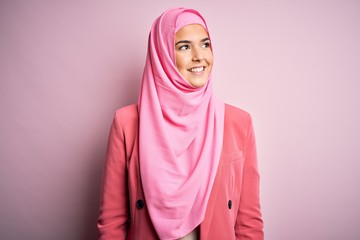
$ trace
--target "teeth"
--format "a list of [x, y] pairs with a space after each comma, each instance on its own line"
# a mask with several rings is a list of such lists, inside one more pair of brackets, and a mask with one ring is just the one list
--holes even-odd
[[193, 72], [200, 72], [204, 70], [204, 67], [195, 67], [197, 68], [192, 68], [188, 71]]

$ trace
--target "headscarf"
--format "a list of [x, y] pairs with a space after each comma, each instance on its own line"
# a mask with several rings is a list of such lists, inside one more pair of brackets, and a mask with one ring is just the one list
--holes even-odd
[[203, 220], [219, 163], [223, 137], [224, 111], [224, 103], [215, 98], [213, 93], [212, 78], [211, 73], [205, 86], [197, 88], [191, 86], [178, 70], [175, 63], [175, 33], [183, 27], [192, 24], [200, 24], [208, 31], [205, 20], [196, 10], [182, 8], [168, 9], [159, 17], [154, 22], [149, 36], [148, 51], [139, 99], [139, 151], [140, 173], [146, 203], [152, 223], [160, 239], [177, 239], [183, 237], [197, 227]]

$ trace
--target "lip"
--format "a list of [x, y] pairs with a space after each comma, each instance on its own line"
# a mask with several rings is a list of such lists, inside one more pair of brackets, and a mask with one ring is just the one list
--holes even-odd
[[[196, 75], [200, 75], [204, 73], [206, 69], [206, 66], [200, 65], [202, 66], [194, 66], [186, 70], [190, 73]], [[196, 68], [200, 68], [203, 67], [203, 70], [199, 72], [194, 72], [190, 71], [191, 69]]]

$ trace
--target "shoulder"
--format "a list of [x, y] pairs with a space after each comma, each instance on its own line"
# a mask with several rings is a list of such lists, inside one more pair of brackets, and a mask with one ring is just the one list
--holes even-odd
[[132, 104], [120, 108], [116, 110], [116, 116], [119, 117], [126, 117], [133, 118], [138, 116], [138, 109], [137, 104]]
[[252, 123], [252, 119], [250, 114], [244, 110], [237, 107], [233, 106], [229, 104], [225, 104], [225, 116], [224, 123], [225, 121], [225, 126], [228, 125], [235, 127], [242, 128], [243, 130], [247, 130]]
[[225, 103], [224, 133], [224, 137], [223, 150], [226, 152], [235, 152], [240, 150], [245, 151], [245, 150], [250, 138], [253, 136], [253, 131], [252, 120], [251, 115], [247, 112], [237, 107]]
[[132, 104], [120, 108], [116, 110], [115, 114], [114, 119], [117, 124], [123, 128], [132, 127], [138, 123], [138, 108], [137, 104]]

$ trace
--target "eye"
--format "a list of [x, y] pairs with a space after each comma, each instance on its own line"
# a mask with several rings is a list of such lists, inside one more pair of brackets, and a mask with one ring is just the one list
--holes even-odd
[[209, 48], [210, 47], [210, 43], [208, 40], [207, 42], [203, 42], [205, 43], [201, 46], [204, 48]]
[[186, 44], [187, 45], [182, 45], [178, 47], [178, 50], [185, 50], [190, 49], [190, 46]]

